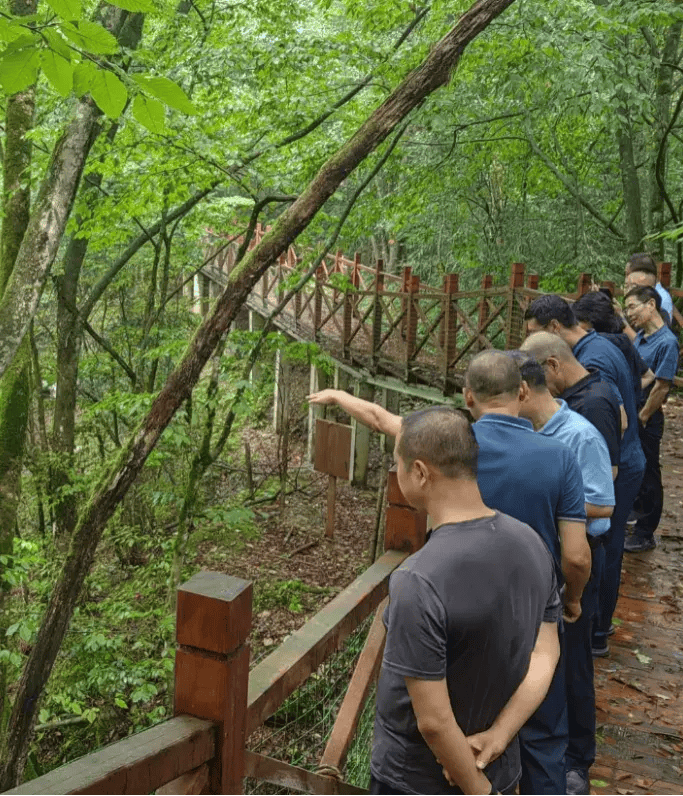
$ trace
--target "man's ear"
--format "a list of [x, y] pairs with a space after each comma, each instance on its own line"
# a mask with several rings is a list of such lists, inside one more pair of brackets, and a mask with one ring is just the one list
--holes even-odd
[[474, 406], [475, 402], [472, 390], [468, 387], [465, 387], [463, 391], [463, 395], [465, 402], [466, 406], [471, 409]]
[[561, 325], [557, 319], [551, 319], [547, 326], [547, 331], [554, 334], [559, 335], [561, 330]]
[[419, 485], [422, 486], [426, 483], [430, 475], [430, 471], [428, 465], [421, 460], [415, 459], [412, 466], [415, 474], [418, 479]]
[[530, 393], [529, 387], [527, 381], [523, 380], [520, 386], [518, 396], [520, 403], [524, 403], [528, 400]]

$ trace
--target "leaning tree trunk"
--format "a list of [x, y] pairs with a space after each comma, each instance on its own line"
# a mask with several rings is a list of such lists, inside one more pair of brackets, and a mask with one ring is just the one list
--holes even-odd
[[[4, 556], [0, 563], [0, 639], [4, 639], [9, 622], [7, 607], [10, 580], [4, 577], [4, 569], [12, 566], [13, 543], [20, 492], [22, 466], [30, 400], [30, 349], [27, 339], [21, 346], [12, 365], [0, 379], [0, 556]], [[32, 129], [35, 105], [35, 85], [7, 99], [5, 122], [5, 149], [3, 165], [2, 228], [0, 234], [0, 297], [4, 293], [12, 272], [29, 221], [30, 199], [31, 142], [27, 134]], [[7, 693], [7, 666], [5, 661], [0, 661], [0, 739], [4, 733], [5, 702]], [[12, 11], [17, 15], [28, 15], [35, 12], [36, 0], [26, 3], [13, 0]]]
[[280, 217], [272, 229], [230, 274], [226, 288], [211, 313], [199, 327], [181, 361], [167, 380], [148, 413], [121, 451], [109, 470], [95, 487], [91, 498], [81, 513], [64, 566], [54, 589], [36, 640], [21, 677], [10, 721], [6, 744], [0, 756], [5, 762], [0, 781], [0, 788], [11, 787], [19, 778], [28, 747], [39, 698], [50, 673], [71, 618], [84, 580], [90, 568], [105, 525], [140, 472], [148, 456], [177, 410], [190, 396], [204, 366], [255, 284], [265, 271], [308, 225], [327, 200], [358, 165], [381, 144], [396, 126], [433, 91], [447, 83], [466, 46], [515, 0], [478, 0], [456, 25], [431, 51], [425, 61], [406, 78], [345, 144], [323, 166], [299, 197]]

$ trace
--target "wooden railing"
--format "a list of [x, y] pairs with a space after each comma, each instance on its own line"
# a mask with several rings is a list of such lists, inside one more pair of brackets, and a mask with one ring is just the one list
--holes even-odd
[[[492, 274], [484, 274], [479, 290], [460, 290], [458, 274], [447, 274], [440, 286], [423, 284], [408, 266], [400, 276], [387, 273], [381, 259], [372, 267], [363, 264], [358, 253], [351, 260], [340, 251], [323, 260], [314, 277], [301, 289], [276, 321], [277, 326], [296, 338], [318, 342], [333, 357], [350, 365], [395, 376], [405, 381], [428, 383], [449, 394], [462, 385], [464, 371], [472, 355], [486, 348], [517, 348], [523, 339], [525, 309], [538, 294], [538, 274], [526, 275], [523, 263], [512, 263], [506, 284], [495, 286]], [[302, 259], [292, 246], [264, 275], [248, 299], [248, 308], [262, 315], [268, 315], [280, 302], [286, 285], [292, 287], [302, 267]], [[222, 287], [234, 263], [239, 240], [227, 245], [224, 238], [215, 236], [207, 242], [206, 258], [215, 257], [202, 271], [202, 278]], [[581, 273], [578, 279], [577, 290], [564, 296], [574, 300], [591, 288], [591, 274]], [[671, 263], [661, 263], [660, 268], [662, 284], [670, 285]], [[250, 247], [259, 243], [266, 231], [258, 226]], [[672, 290], [672, 294], [683, 297], [683, 291]], [[208, 289], [201, 288], [201, 295], [208, 295]]]
[[[427, 517], [408, 506], [401, 493], [394, 473], [388, 474], [385, 552], [379, 559], [297, 631], [290, 635], [275, 651], [249, 671], [249, 637], [252, 609], [252, 583], [215, 572], [201, 571], [178, 589], [177, 607], [174, 718], [104, 748], [7, 792], [13, 794], [120, 793], [242, 793], [244, 777], [251, 777], [304, 793], [367, 793], [362, 789], [343, 782], [340, 774], [373, 680], [379, 668], [385, 639], [381, 615], [391, 573], [409, 555], [425, 543]], [[375, 618], [316, 772], [250, 751], [248, 739], [317, 668], [336, 651], [374, 610]]]

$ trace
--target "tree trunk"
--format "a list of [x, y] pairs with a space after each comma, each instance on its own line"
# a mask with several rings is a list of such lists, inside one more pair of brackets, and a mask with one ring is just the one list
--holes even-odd
[[[683, 28], [683, 22], [676, 22], [667, 34], [656, 76], [656, 93], [654, 105], [655, 114], [652, 132], [654, 157], [650, 169], [649, 233], [659, 234], [664, 231], [666, 225], [665, 218], [665, 198], [657, 177], [666, 185], [668, 157], [668, 136], [670, 132], [671, 110], [671, 97], [673, 89], [674, 66]], [[653, 243], [656, 248], [654, 253], [659, 260], [665, 260], [665, 242], [663, 237], [656, 237]]]
[[[230, 274], [227, 286], [210, 315], [202, 322], [177, 368], [170, 375], [146, 416], [95, 488], [80, 516], [63, 569], [53, 590], [41, 627], [19, 683], [4, 747], [0, 751], [4, 765], [0, 779], [0, 789], [11, 787], [19, 779], [27, 752], [39, 698], [50, 673], [71, 618], [84, 580], [90, 568], [105, 525], [140, 472], [148, 456], [177, 410], [190, 396], [204, 366], [253, 287], [264, 272], [307, 226], [327, 200], [358, 165], [381, 144], [396, 126], [433, 91], [447, 83], [466, 46], [515, 0], [478, 0], [456, 25], [431, 51], [423, 63], [408, 76], [341, 149], [330, 158], [299, 197], [280, 217], [272, 229]], [[40, 262], [46, 258], [47, 240], [36, 254]], [[9, 358], [6, 345], [0, 353], [0, 362]], [[17, 321], [7, 329], [17, 337]], [[28, 260], [30, 273], [38, 268]], [[43, 197], [43, 203], [55, 199], [49, 195]]]
[[[21, 346], [11, 368], [0, 376], [0, 556], [6, 556], [7, 565], [0, 563], [0, 638], [5, 638], [9, 617], [5, 607], [9, 597], [9, 580], [4, 577], [5, 570], [12, 567], [13, 544], [20, 493], [22, 466], [30, 401], [30, 348], [27, 339]], [[30, 185], [31, 143], [27, 134], [32, 129], [35, 106], [35, 85], [7, 99], [5, 123], [5, 149], [3, 166], [2, 227], [0, 234], [0, 296], [3, 296], [13, 271], [18, 252], [28, 225], [30, 210]], [[6, 661], [0, 661], [0, 740], [4, 734], [5, 702], [8, 690]], [[36, 0], [23, 4], [16, 0], [12, 4], [13, 13], [26, 16], [35, 12]]]

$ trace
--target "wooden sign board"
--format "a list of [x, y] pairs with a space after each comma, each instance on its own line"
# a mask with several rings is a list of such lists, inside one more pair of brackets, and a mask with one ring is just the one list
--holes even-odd
[[316, 427], [314, 461], [314, 470], [349, 481], [350, 475], [351, 441], [352, 428], [349, 426], [321, 419], [316, 419]]

